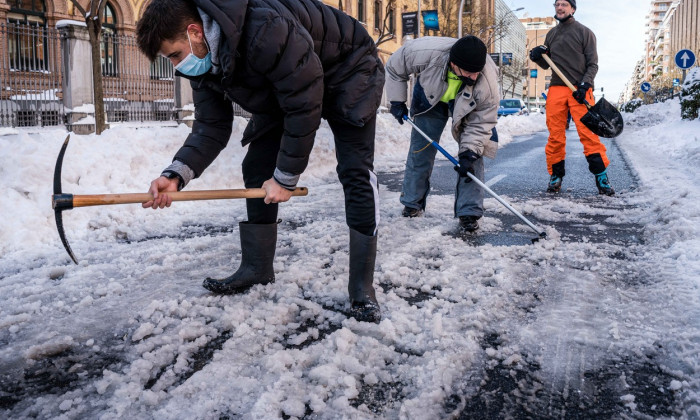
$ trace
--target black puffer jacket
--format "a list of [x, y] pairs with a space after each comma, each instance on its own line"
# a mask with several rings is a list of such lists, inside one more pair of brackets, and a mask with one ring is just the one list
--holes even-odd
[[233, 116], [231, 100], [254, 115], [244, 134], [243, 144], [253, 141], [274, 124], [284, 123], [284, 132], [276, 168], [291, 174], [300, 175], [306, 167], [321, 117], [343, 121], [360, 127], [374, 115], [381, 99], [384, 77], [383, 65], [377, 56], [376, 45], [362, 25], [351, 17], [316, 0], [194, 0], [197, 5], [220, 25], [222, 33], [218, 55], [222, 72], [191, 78], [195, 108], [195, 120], [192, 132], [174, 158], [186, 164], [199, 176], [226, 145], [230, 136]]

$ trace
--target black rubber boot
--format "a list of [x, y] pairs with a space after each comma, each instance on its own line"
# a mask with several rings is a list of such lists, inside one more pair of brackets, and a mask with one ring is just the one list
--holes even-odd
[[355, 318], [357, 321], [378, 323], [381, 319], [381, 314], [379, 305], [376, 299], [375, 291], [373, 285], [373, 278], [375, 265], [377, 245], [377, 236], [368, 236], [350, 228], [350, 242], [349, 275], [348, 291], [351, 303], [350, 316]]
[[275, 281], [273, 265], [277, 238], [277, 223], [269, 224], [251, 224], [242, 221], [239, 225], [241, 248], [241, 264], [237, 271], [232, 275], [224, 279], [216, 279], [208, 278], [204, 280], [203, 287], [215, 293], [222, 294], [234, 294], [243, 292], [256, 284], [267, 284]]

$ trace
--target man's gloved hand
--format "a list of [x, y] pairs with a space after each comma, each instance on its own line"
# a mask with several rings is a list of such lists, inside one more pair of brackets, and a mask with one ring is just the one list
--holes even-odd
[[390, 110], [391, 114], [397, 119], [400, 124], [404, 124], [404, 116], [408, 116], [408, 110], [405, 102], [391, 101], [391, 105]]
[[535, 61], [539, 61], [542, 57], [543, 54], [548, 54], [549, 56], [549, 51], [548, 47], [544, 45], [540, 45], [532, 49], [529, 54], [530, 60]]
[[587, 91], [592, 88], [592, 85], [586, 82], [584, 82], [577, 85], [577, 89], [576, 91], [572, 93], [572, 94], [575, 100], [581, 104], [583, 104], [586, 98]]
[[465, 178], [465, 183], [468, 183], [472, 181], [470, 177], [466, 174], [470, 173], [473, 175], [475, 174], [473, 164], [480, 156], [470, 150], [464, 152], [459, 154], [459, 166], [455, 166], [454, 169], [458, 172], [460, 176]]

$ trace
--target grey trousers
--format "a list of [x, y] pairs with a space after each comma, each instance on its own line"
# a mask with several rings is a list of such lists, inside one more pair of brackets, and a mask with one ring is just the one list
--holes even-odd
[[[407, 158], [402, 190], [400, 201], [406, 207], [425, 210], [428, 195], [430, 191], [430, 177], [432, 173], [437, 149], [429, 144], [427, 140], [414, 129], [411, 134], [410, 147]], [[484, 191], [474, 182], [465, 183], [455, 171], [456, 184], [455, 193], [454, 216], [472, 216], [481, 217], [483, 213], [483, 207]], [[414, 123], [434, 141], [438, 143], [449, 117], [449, 111], [446, 104], [440, 103], [427, 112], [414, 117]], [[483, 158], [479, 158], [473, 165], [475, 176], [483, 183], [484, 175], [484, 169]]]

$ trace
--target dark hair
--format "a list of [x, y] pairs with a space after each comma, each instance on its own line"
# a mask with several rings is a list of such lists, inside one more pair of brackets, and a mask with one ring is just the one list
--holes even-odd
[[136, 31], [138, 47], [151, 61], [155, 60], [164, 41], [172, 41], [186, 37], [186, 27], [192, 23], [203, 23], [194, 2], [187, 0], [151, 0], [138, 22]]

